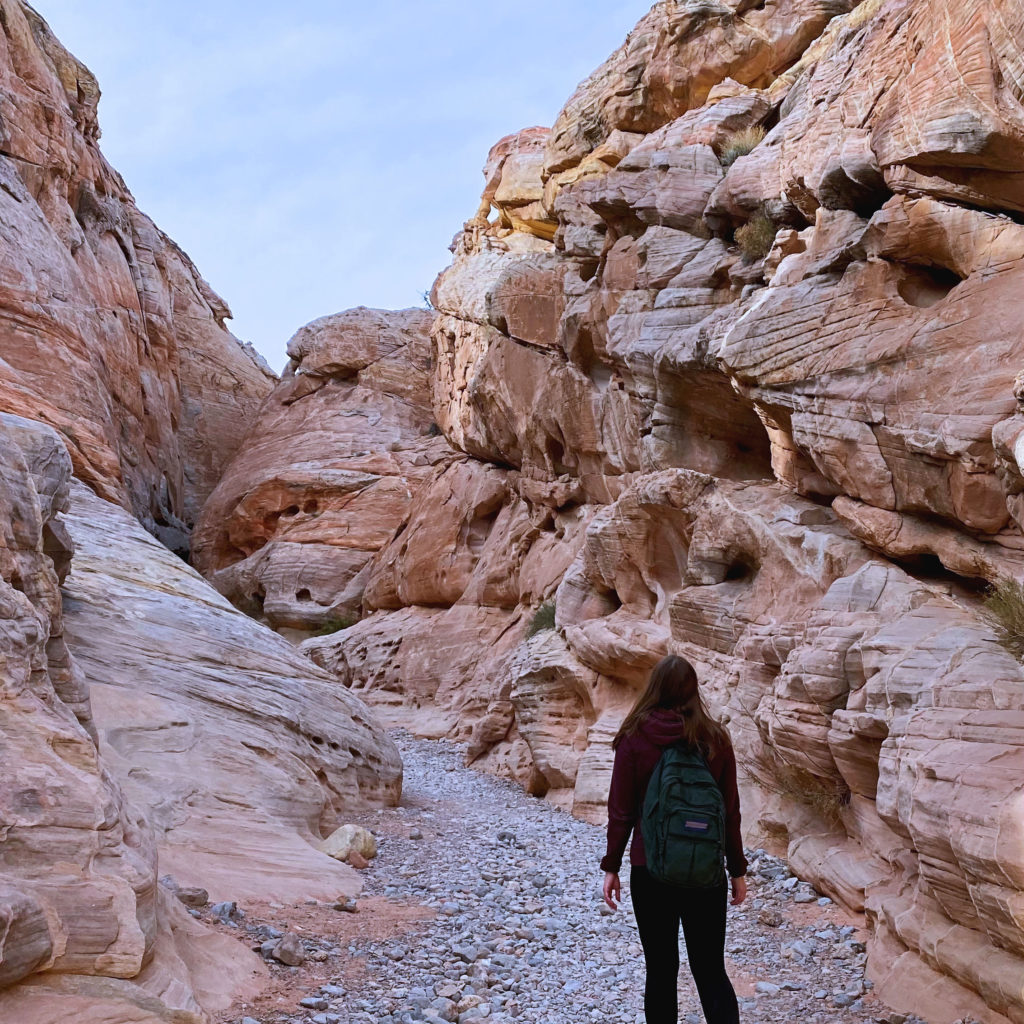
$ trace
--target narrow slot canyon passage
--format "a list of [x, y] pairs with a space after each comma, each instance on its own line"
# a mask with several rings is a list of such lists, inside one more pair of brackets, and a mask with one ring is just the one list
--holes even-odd
[[[218, 922], [208, 908], [197, 912], [220, 930], [256, 947], [275, 930], [300, 934], [308, 959], [296, 968], [268, 962], [272, 980], [255, 1005], [234, 1005], [219, 1021], [267, 1024], [406, 1024], [413, 1021], [522, 1021], [530, 1024], [643, 1023], [643, 960], [629, 899], [628, 865], [621, 872], [624, 901], [613, 914], [601, 902], [599, 860], [604, 851], [604, 831], [530, 796], [511, 782], [463, 766], [464, 747], [447, 741], [419, 740], [402, 731], [394, 732], [405, 764], [404, 795], [400, 807], [368, 812], [351, 820], [375, 832], [380, 852], [361, 873], [364, 887], [351, 914], [326, 903], [238, 905], [245, 915], [232, 925]], [[728, 910], [727, 967], [739, 997], [742, 1021], [841, 1024], [874, 1021], [887, 1012], [872, 996], [863, 974], [865, 924], [791, 876], [783, 862], [760, 851], [750, 851], [750, 894], [745, 904]], [[679, 1020], [692, 1024], [704, 1021], [684, 958], [680, 971]]]

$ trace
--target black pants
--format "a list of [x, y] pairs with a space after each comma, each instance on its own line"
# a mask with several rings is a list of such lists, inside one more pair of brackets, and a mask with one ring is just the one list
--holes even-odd
[[647, 1024], [677, 1024], [677, 982], [679, 966], [678, 932], [681, 921], [690, 966], [707, 1024], [739, 1024], [737, 1000], [724, 965], [727, 893], [726, 885], [709, 890], [685, 890], [663, 884], [652, 878], [645, 867], [632, 867], [630, 879], [632, 902], [646, 963], [646, 979], [644, 1005]]

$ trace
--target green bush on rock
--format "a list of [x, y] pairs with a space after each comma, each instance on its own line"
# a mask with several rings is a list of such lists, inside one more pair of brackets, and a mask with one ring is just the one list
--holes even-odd
[[542, 631], [555, 629], [555, 616], [556, 608], [555, 603], [552, 599], [541, 604], [533, 616], [527, 629], [527, 638], [531, 637]]

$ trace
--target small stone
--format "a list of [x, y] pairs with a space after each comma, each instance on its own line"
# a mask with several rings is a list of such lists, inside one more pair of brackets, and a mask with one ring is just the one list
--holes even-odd
[[327, 999], [321, 997], [311, 996], [303, 998], [299, 1002], [300, 1006], [307, 1009], [322, 1010], [328, 1009], [329, 1003]]
[[350, 849], [345, 859], [348, 864], [355, 869], [363, 870], [369, 867], [369, 862], [357, 849]]
[[418, 828], [413, 828], [409, 833], [409, 838], [413, 840], [422, 840], [424, 837], [423, 832]]
[[784, 920], [782, 914], [776, 909], [769, 907], [765, 907], [760, 910], [757, 917], [758, 923], [769, 927], [776, 928], [781, 926]]
[[331, 909], [342, 912], [351, 913], [357, 913], [358, 909], [357, 904], [355, 899], [349, 897], [334, 902], [330, 904]]
[[273, 958], [288, 966], [299, 966], [305, 962], [306, 958], [305, 950], [299, 937], [293, 933], [289, 933], [275, 943], [271, 954]]
[[758, 994], [769, 995], [775, 995], [781, 990], [780, 986], [766, 981], [758, 981], [755, 986], [755, 990]]
[[200, 889], [199, 886], [190, 886], [187, 888], [182, 888], [177, 890], [174, 895], [186, 906], [206, 906], [210, 901], [210, 894], [204, 889]]
[[237, 922], [245, 917], [244, 912], [238, 908], [236, 902], [232, 901], [224, 901], [213, 905], [211, 908], [212, 915], [223, 924], [237, 927]]

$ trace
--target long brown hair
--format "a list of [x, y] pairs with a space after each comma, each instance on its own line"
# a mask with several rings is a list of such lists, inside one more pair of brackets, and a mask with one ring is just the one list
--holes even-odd
[[707, 756], [712, 756], [731, 742], [725, 728], [711, 717], [701, 695], [696, 672], [691, 663], [681, 656], [669, 655], [660, 660], [653, 668], [647, 685], [620, 727], [612, 743], [613, 749], [617, 748], [622, 739], [636, 732], [645, 718], [656, 708], [674, 711], [681, 717], [684, 725], [680, 740], [705, 752]]

